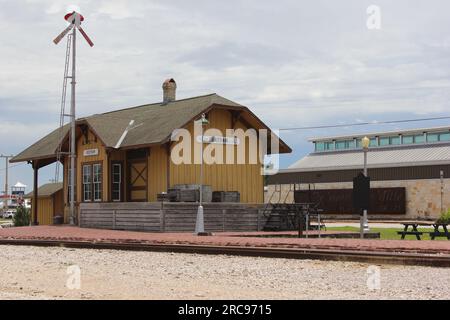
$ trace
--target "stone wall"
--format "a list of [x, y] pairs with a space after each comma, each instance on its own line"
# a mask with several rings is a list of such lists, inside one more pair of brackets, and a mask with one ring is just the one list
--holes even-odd
[[[450, 179], [443, 179], [443, 207], [441, 210], [441, 183], [440, 179], [423, 179], [419, 180], [380, 181], [371, 181], [371, 188], [406, 187], [406, 215], [380, 215], [372, 216], [372, 218], [379, 219], [435, 219], [440, 216], [442, 210], [445, 212], [450, 209]], [[278, 201], [290, 203], [294, 202], [294, 184], [290, 185], [270, 185], [266, 187], [265, 198], [265, 202], [278, 202]], [[351, 189], [353, 185], [352, 182], [342, 182], [338, 183], [295, 184], [296, 190], [308, 190], [310, 185], [312, 190], [329, 189]], [[355, 216], [350, 215], [328, 216], [328, 218], [340, 218], [347, 219]]]

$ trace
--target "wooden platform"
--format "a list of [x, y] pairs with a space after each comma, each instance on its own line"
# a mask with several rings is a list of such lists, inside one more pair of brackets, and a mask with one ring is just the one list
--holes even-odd
[[[78, 248], [162, 251], [207, 254], [227, 254], [253, 256], [262, 256], [282, 258], [311, 259], [326, 259], [344, 261], [356, 261], [374, 264], [383, 263], [405, 264], [450, 267], [450, 241], [380, 240], [376, 239], [336, 239], [324, 238], [320, 239], [276, 238], [258, 237], [262, 232], [240, 232], [217, 233], [207, 237], [194, 236], [191, 232], [187, 233], [156, 233], [92, 229], [66, 226], [34, 226], [32, 227], [23, 227], [0, 229], [0, 245], [17, 245], [60, 246]], [[243, 234], [250, 235], [247, 237], [238, 236]]]
[[[80, 227], [119, 230], [156, 232], [194, 232], [198, 206], [198, 203], [188, 203], [155, 202], [151, 203], [84, 203], [80, 204]], [[257, 231], [262, 230], [265, 224], [266, 219], [262, 213], [262, 205], [257, 205], [234, 203], [203, 203], [204, 213], [205, 231], [210, 232]]]

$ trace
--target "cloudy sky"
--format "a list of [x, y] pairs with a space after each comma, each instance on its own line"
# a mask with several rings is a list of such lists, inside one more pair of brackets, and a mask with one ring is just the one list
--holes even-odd
[[[83, 26], [95, 43], [94, 49], [80, 41], [78, 48], [77, 117], [161, 100], [161, 83], [167, 77], [174, 77], [178, 84], [178, 99], [213, 92], [250, 107], [261, 119], [274, 128], [278, 128], [445, 116], [449, 115], [450, 87], [450, 2], [443, 0], [416, 1], [388, 0], [343, 0], [339, 1], [261, 0], [173, 0], [169, 1], [129, 0], [62, 1], [58, 0], [0, 0], [0, 153], [15, 154], [58, 126], [65, 48], [65, 42], [56, 47], [51, 40], [66, 26], [63, 17], [70, 5], [78, 6], [86, 19]], [[281, 137], [295, 149], [291, 155], [283, 156], [281, 163], [284, 168], [310, 151], [312, 146], [306, 142], [307, 137], [355, 132], [446, 125], [448, 120], [406, 124], [283, 132]], [[10, 184], [20, 181], [32, 186], [32, 172], [29, 165], [13, 165], [10, 171]], [[367, 29], [367, 7], [377, 5], [381, 11], [381, 29]], [[54, 173], [54, 166], [43, 169], [39, 184], [48, 182]], [[4, 165], [0, 162], [0, 190], [4, 184]]]

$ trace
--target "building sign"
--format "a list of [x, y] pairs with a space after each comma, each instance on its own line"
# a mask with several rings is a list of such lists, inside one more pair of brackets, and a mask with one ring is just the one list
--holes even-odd
[[[297, 190], [294, 194], [295, 203], [318, 203], [319, 208], [322, 209], [324, 214], [357, 214], [361, 213], [353, 207], [353, 189], [329, 189], [325, 190]], [[368, 212], [369, 215], [378, 214], [406, 214], [406, 193], [405, 188], [401, 187], [396, 188], [374, 188], [370, 189], [370, 206]]]
[[87, 157], [90, 156], [97, 156], [99, 154], [99, 150], [97, 149], [86, 149], [85, 151], [84, 149], [83, 155]]
[[370, 207], [370, 178], [365, 176], [360, 172], [353, 180], [353, 196], [352, 194], [353, 202], [353, 206], [355, 210], [361, 210], [361, 213], [363, 212], [362, 210], [368, 210]]
[[[239, 145], [240, 143], [240, 139], [236, 137], [232, 137], [214, 136], [205, 136], [207, 135], [203, 136], [203, 142], [206, 143], [216, 144], [235, 145]], [[201, 142], [201, 136], [197, 136], [197, 142]]]

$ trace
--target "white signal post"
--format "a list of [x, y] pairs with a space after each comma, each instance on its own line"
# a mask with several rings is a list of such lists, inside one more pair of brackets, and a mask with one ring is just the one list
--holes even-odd
[[70, 112], [71, 116], [70, 137], [70, 166], [71, 170], [70, 175], [70, 182], [71, 186], [70, 195], [70, 208], [69, 225], [76, 225], [75, 212], [75, 196], [74, 191], [75, 183], [74, 185], [75, 177], [75, 169], [76, 147], [75, 143], [76, 137], [76, 125], [75, 102], [75, 97], [76, 75], [76, 29], [74, 26], [72, 37], [72, 72], [71, 77], [71, 105]]
[[70, 169], [70, 193], [69, 197], [70, 207], [70, 213], [69, 222], [72, 226], [76, 224], [75, 211], [75, 171], [76, 147], [75, 143], [76, 137], [76, 119], [75, 106], [76, 98], [75, 100], [76, 72], [76, 30], [77, 28], [92, 48], [94, 44], [81, 27], [80, 25], [84, 18], [82, 15], [74, 11], [71, 13], [66, 15], [64, 19], [71, 24], [59, 35], [52, 41], [57, 45], [69, 32], [72, 28], [72, 63], [71, 86], [71, 100], [70, 117], [71, 121], [70, 130]]
[[199, 120], [201, 127], [201, 131], [200, 152], [201, 156], [200, 170], [200, 174], [199, 197], [199, 203], [196, 220], [195, 229], [195, 234], [201, 236], [208, 235], [204, 228], [204, 221], [203, 198], [203, 151], [204, 135], [203, 126], [209, 123], [207, 119], [205, 114], [202, 114], [201, 119]]

